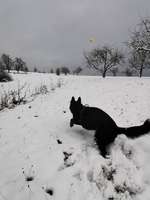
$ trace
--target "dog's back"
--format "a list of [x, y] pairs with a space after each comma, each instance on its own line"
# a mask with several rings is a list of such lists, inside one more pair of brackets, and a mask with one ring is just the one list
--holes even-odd
[[106, 113], [102, 110], [98, 108], [94, 107], [86, 107], [86, 106], [81, 110], [80, 115], [80, 120], [81, 124], [83, 127], [84, 128], [90, 130], [97, 130], [98, 127], [108, 126], [111, 128], [109, 129], [116, 127], [116, 124], [112, 118]]

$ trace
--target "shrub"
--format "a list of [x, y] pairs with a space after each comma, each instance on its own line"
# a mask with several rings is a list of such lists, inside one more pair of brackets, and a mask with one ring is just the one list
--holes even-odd
[[6, 91], [4, 90], [1, 95], [0, 98], [0, 111], [6, 108], [10, 108], [8, 109], [15, 107], [16, 105], [25, 104], [27, 101], [27, 93], [26, 84], [25, 84], [21, 86], [19, 84], [17, 89], [15, 89]]
[[5, 108], [11, 108], [10, 99], [9, 93], [7, 93], [5, 92], [2, 96], [1, 94], [0, 101], [0, 110], [3, 110]]
[[49, 91], [46, 85], [45, 84], [41, 84], [38, 88], [37, 86], [32, 93], [32, 96], [36, 96], [42, 94], [43, 95], [48, 93]]
[[1, 70], [3, 71], [0, 71], [0, 82], [5, 82], [12, 81], [13, 80], [11, 76], [5, 71]]
[[57, 82], [57, 86], [59, 89], [62, 85], [62, 80], [60, 79], [59, 78]]

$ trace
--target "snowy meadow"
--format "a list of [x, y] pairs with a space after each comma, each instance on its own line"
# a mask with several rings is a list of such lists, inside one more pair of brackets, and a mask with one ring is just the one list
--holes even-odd
[[0, 83], [0, 102], [4, 101], [6, 95], [8, 106], [3, 106], [0, 112], [0, 196], [0, 200], [61, 200], [130, 200], [134, 199], [139, 200], [149, 200], [150, 188], [150, 173], [149, 169], [150, 161], [150, 136], [149, 134], [133, 140], [128, 138], [124, 135], [118, 136], [115, 141], [110, 147], [110, 158], [104, 159], [100, 154], [96, 146], [94, 139], [94, 131], [88, 131], [77, 125], [70, 129], [69, 123], [72, 116], [69, 109], [69, 104], [72, 96], [78, 97], [82, 97], [82, 103], [91, 106], [99, 107], [110, 115], [116, 122], [118, 126], [125, 127], [142, 124], [147, 118], [150, 118], [150, 78], [126, 77], [107, 77], [104, 79], [97, 76], [57, 76], [53, 74], [48, 74], [31, 73], [27, 74], [12, 74], [13, 78], [13, 82]]

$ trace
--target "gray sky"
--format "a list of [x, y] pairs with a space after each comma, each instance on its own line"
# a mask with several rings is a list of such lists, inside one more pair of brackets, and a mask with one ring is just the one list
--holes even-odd
[[[7, 53], [14, 57], [16, 56], [21, 57], [29, 64], [27, 65], [46, 67], [59, 64], [70, 66], [75, 66], [83, 62], [83, 51], [87, 50], [99, 45], [112, 44], [110, 45], [121, 46], [123, 42], [127, 40], [131, 30], [139, 21], [140, 17], [150, 16], [150, 0], [0, 0], [0, 53]], [[89, 40], [94, 37], [96, 42], [91, 43]]]

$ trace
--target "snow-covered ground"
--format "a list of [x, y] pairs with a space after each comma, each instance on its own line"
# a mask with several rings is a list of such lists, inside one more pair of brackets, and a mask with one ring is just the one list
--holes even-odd
[[146, 135], [140, 138], [133, 140], [127, 138], [123, 135], [117, 137], [111, 148], [111, 155], [109, 159], [104, 159], [99, 153], [93, 139], [94, 131], [88, 131], [79, 126], [69, 127], [69, 122], [72, 116], [69, 110], [69, 103], [72, 96], [76, 97], [81, 96], [83, 103], [101, 108], [109, 114], [116, 122], [120, 126], [140, 125], [145, 119], [150, 118], [150, 78], [122, 77], [118, 78], [108, 77], [105, 80], [100, 77], [76, 76], [57, 76], [49, 74], [44, 74], [32, 73], [28, 75], [22, 74], [13, 74], [14, 81], [9, 83], [0, 83], [0, 93], [2, 96], [3, 90], [7, 91], [25, 83], [28, 83], [28, 91], [32, 91], [41, 84], [47, 85], [49, 93], [37, 96], [34, 101], [30, 101], [26, 104], [17, 106], [13, 109], [6, 109], [0, 112], [0, 200], [61, 200], [100, 200], [107, 199], [128, 200], [132, 199], [141, 200], [149, 200], [150, 188], [150, 173], [149, 169], [150, 161], [150, 136]]

